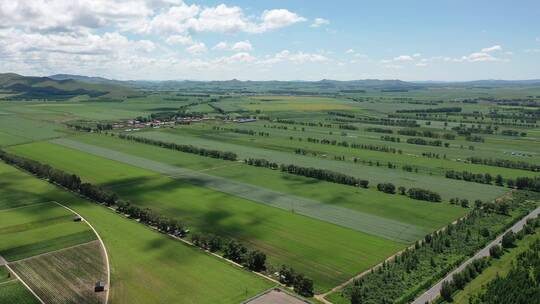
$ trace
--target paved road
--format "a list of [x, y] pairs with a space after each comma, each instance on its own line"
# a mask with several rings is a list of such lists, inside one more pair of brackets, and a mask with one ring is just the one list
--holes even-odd
[[489, 244], [477, 253], [471, 258], [466, 261], [431, 288], [415, 300], [412, 304], [421, 304], [430, 303], [436, 299], [440, 294], [441, 287], [444, 281], [451, 281], [452, 276], [456, 273], [463, 271], [465, 267], [471, 263], [475, 260], [480, 258], [489, 256], [489, 249], [494, 245], [501, 243], [502, 237], [505, 233], [511, 230], [514, 232], [520, 231], [526, 223], [527, 219], [537, 217], [540, 213], [540, 207], [539, 207], [520, 220]]

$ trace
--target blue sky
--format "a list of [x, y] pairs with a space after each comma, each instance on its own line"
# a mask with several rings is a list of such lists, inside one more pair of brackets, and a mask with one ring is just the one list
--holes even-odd
[[371, 78], [415, 80], [531, 79], [540, 77], [540, 1], [476, 1], [448, 0], [433, 1], [217, 1], [147, 0], [35, 0], [31, 1], [4, 1], [0, 3], [0, 71], [36, 75], [63, 73], [94, 75], [120, 79], [198, 79], [203, 80], [226, 79], [277, 80], [360, 79]]

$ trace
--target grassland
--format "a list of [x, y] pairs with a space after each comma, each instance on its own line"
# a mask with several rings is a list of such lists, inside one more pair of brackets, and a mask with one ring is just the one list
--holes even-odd
[[99, 281], [106, 281], [107, 276], [105, 264], [105, 260], [102, 254], [101, 244], [97, 241], [93, 241], [88, 243], [33, 257], [11, 263], [11, 266], [19, 275], [41, 299], [47, 303], [70, 303], [93, 304], [105, 303], [105, 293], [98, 293], [94, 292], [94, 284]]
[[18, 177], [19, 181], [24, 182], [28, 187], [24, 189], [9, 187], [2, 188], [2, 192], [14, 192], [25, 191], [18, 196], [37, 196], [62, 202], [79, 213], [92, 223], [104, 240], [110, 256], [112, 275], [112, 282], [110, 303], [159, 303], [174, 302], [181, 298], [184, 303], [237, 303], [271, 287], [271, 283], [251, 273], [241, 270], [202, 252], [198, 249], [189, 247], [147, 228], [133, 221], [128, 220], [103, 207], [94, 204], [70, 194], [51, 185], [3, 164], [0, 164], [0, 177], [2, 181], [5, 173]]

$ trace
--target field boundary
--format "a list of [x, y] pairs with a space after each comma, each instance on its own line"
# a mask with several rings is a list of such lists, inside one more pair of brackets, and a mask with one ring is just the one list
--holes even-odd
[[105, 304], [109, 303], [108, 302], [111, 285], [110, 275], [110, 264], [107, 250], [104, 243], [99, 234], [91, 224], [90, 222], [89, 222], [83, 217], [78, 213], [72, 209], [58, 202], [54, 201], [56, 204], [70, 211], [80, 217], [93, 231], [97, 237], [100, 243], [103, 250], [104, 256], [106, 262], [107, 278], [107, 285], [105, 299]]
[[21, 282], [32, 294], [41, 304], [46, 304], [24, 281], [20, 277], [9, 265], [10, 264], [6, 264], [5, 267]]
[[22, 206], [16, 207], [5, 209], [0, 209], [0, 212], [6, 212], [15, 210], [25, 208], [34, 206], [41, 205], [49, 203], [52, 203], [52, 201], [43, 201], [45, 202], [40, 202], [26, 205]]
[[91, 243], [99, 241], [97, 240], [98, 239], [83, 243], [59, 249], [51, 251], [46, 252], [32, 256], [24, 258], [18, 260], [14, 260], [9, 263], [14, 263], [27, 261], [30, 260], [40, 257], [45, 256], [52, 254], [57, 253], [71, 249], [85, 245]]

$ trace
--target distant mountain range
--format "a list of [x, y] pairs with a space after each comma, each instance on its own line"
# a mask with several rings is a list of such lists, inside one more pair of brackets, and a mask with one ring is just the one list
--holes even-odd
[[484, 80], [461, 82], [439, 82], [435, 81], [409, 82], [398, 80], [385, 80], [373, 79], [342, 81], [324, 79], [319, 81], [242, 81], [235, 79], [223, 81], [203, 81], [181, 80], [157, 81], [125, 81], [113, 80], [101, 77], [92, 77], [79, 75], [61, 74], [52, 75], [48, 77], [28, 77], [10, 73], [0, 74], [0, 91], [5, 94], [9, 93], [8, 99], [44, 99], [65, 100], [80, 96], [80, 99], [93, 100], [122, 100], [126, 98], [140, 95], [140, 90], [182, 91], [189, 93], [221, 94], [225, 93], [260, 94], [291, 94], [302, 95], [348, 93], [362, 93], [367, 91], [402, 92], [425, 89], [432, 87], [454, 87], [458, 88], [469, 87], [487, 88], [509, 86], [540, 86], [540, 80]]

